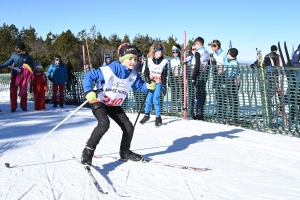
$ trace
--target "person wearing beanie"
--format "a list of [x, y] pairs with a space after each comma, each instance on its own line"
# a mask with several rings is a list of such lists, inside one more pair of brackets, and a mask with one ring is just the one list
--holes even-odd
[[34, 76], [33, 80], [30, 85], [30, 93], [34, 92], [33, 93], [34, 97], [34, 109], [37, 110], [46, 110], [45, 92], [49, 90], [47, 83], [47, 78], [45, 74], [44, 73], [43, 68], [40, 61], [37, 60], [35, 63], [34, 72]]
[[181, 57], [181, 47], [179, 44], [175, 44], [172, 48], [172, 58], [170, 61], [170, 77], [169, 82], [170, 82], [169, 86], [171, 87], [171, 94], [172, 110], [177, 114], [181, 112], [184, 105], [183, 102], [184, 98], [183, 97], [184, 86], [183, 79], [183, 63]]
[[[227, 59], [224, 65], [225, 81], [223, 87], [225, 91], [224, 92], [225, 98], [220, 99], [222, 100], [222, 101], [220, 108], [218, 108], [223, 110], [223, 118], [232, 122], [238, 122], [239, 118], [239, 103], [238, 94], [240, 86], [241, 80], [240, 73], [239, 64], [237, 60], [238, 50], [235, 48], [230, 48], [227, 53]], [[226, 114], [229, 106], [230, 110], [230, 111], [228, 115], [226, 115]]]
[[[0, 69], [5, 67], [14, 66], [15, 69], [13, 69], [11, 71], [10, 93], [10, 95], [11, 112], [15, 112], [17, 107], [18, 87], [18, 85], [16, 85], [16, 79], [18, 71], [16, 69], [20, 69], [22, 74], [23, 70], [22, 67], [25, 63], [26, 64], [31, 68], [32, 71], [34, 66], [32, 57], [25, 51], [25, 44], [21, 42], [20, 42], [15, 45], [15, 51], [8, 60], [1, 64], [0, 65]], [[27, 111], [27, 91], [24, 91], [21, 97], [20, 106], [23, 111]]]
[[[196, 92], [195, 96], [190, 95], [192, 96], [189, 98], [193, 101], [190, 101], [191, 109], [191, 113], [194, 120], [204, 120], [204, 111], [206, 100], [206, 85], [207, 83], [210, 66], [208, 64], [209, 58], [210, 60], [210, 55], [208, 51], [204, 48], [204, 39], [201, 37], [197, 37], [194, 41], [194, 46], [196, 50], [195, 55], [195, 62], [194, 69], [192, 73], [191, 81], [193, 86], [196, 87]], [[196, 108], [194, 108], [194, 101], [195, 97], [197, 101]], [[189, 93], [193, 94], [193, 90]]]
[[[135, 46], [125, 42], [118, 47], [119, 62], [113, 62], [108, 66], [101, 67], [97, 69], [93, 68], [84, 75], [83, 87], [86, 98], [91, 106], [93, 115], [94, 115], [98, 122], [97, 126], [93, 130], [90, 137], [87, 141], [85, 146], [82, 152], [81, 163], [86, 166], [91, 166], [93, 156], [97, 146], [104, 134], [108, 131], [110, 122], [109, 117], [119, 125], [123, 132], [119, 153], [122, 160], [143, 161], [143, 156], [133, 152], [130, 149], [134, 131], [134, 127], [123, 110], [121, 106], [131, 88], [134, 90], [138, 90], [142, 92], [147, 92], [147, 90], [154, 90], [156, 85], [155, 82], [148, 84], [142, 80], [140, 76], [133, 69], [137, 61], [137, 51]], [[94, 83], [96, 83], [96, 92], [94, 89]]]
[[111, 55], [109, 54], [105, 54], [105, 56], [104, 60], [105, 60], [103, 64], [102, 63], [102, 68], [103, 66], [107, 66], [112, 62]]
[[167, 76], [168, 62], [164, 57], [164, 49], [163, 45], [159, 42], [154, 42], [150, 47], [146, 64], [144, 75], [145, 78], [148, 83], [156, 82], [156, 88], [152, 90], [149, 91], [147, 97], [146, 96], [145, 110], [144, 108], [145, 115], [141, 121], [140, 122], [141, 124], [145, 124], [150, 118], [150, 113], [152, 106], [152, 102], [154, 105], [156, 115], [155, 126], [158, 127], [162, 125], [161, 113], [160, 100], [161, 92], [163, 97], [164, 96], [166, 95], [166, 84]]
[[59, 95], [60, 93], [59, 100], [59, 104], [61, 108], [63, 108], [64, 100], [64, 87], [67, 82], [68, 84], [68, 74], [67, 69], [64, 63], [63, 63], [60, 55], [56, 55], [55, 58], [54, 62], [51, 64], [50, 65], [47, 71], [47, 77], [52, 83], [53, 81], [53, 96], [52, 94], [53, 107], [57, 107], [58, 103], [57, 98], [57, 94], [59, 88]]
[[[280, 86], [278, 88], [277, 83], [281, 78], [282, 69], [280, 67], [284, 66], [282, 60], [281, 55], [277, 54], [277, 46], [272, 44], [271, 48], [271, 52], [264, 57], [263, 66], [268, 69], [265, 77], [266, 79], [266, 87], [267, 91], [266, 94], [261, 94], [267, 97], [267, 110], [269, 118], [268, 120], [269, 122], [269, 126], [272, 127], [274, 126], [273, 122], [273, 112], [274, 110], [277, 115], [281, 115], [282, 111], [282, 107], [284, 107], [284, 101], [283, 97], [284, 91], [280, 91], [282, 90]], [[277, 91], [279, 100], [279, 105], [276, 104], [278, 103], [273, 103], [272, 98], [277, 95], [276, 94], [276, 90]]]
[[[142, 80], [144, 76], [144, 67], [146, 62], [145, 61], [143, 58], [143, 54], [138, 48], [137, 50], [138, 54], [137, 55], [137, 62], [134, 68], [134, 70], [141, 76]], [[142, 106], [144, 106], [143, 102], [145, 98], [145, 93], [141, 93], [141, 92], [135, 90], [134, 92], [133, 90], [133, 95], [135, 100], [135, 104], [134, 109], [137, 113], [138, 112], [140, 111]]]

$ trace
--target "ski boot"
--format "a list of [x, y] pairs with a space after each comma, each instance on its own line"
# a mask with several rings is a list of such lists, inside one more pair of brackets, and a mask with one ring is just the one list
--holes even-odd
[[149, 114], [145, 114], [144, 118], [140, 121], [141, 124], [145, 124], [150, 118], [150, 115]]
[[86, 145], [82, 153], [81, 162], [84, 166], [91, 166], [92, 164], [92, 159], [94, 155], [95, 147], [91, 147], [87, 145]]
[[121, 160], [127, 161], [128, 160], [134, 161], [136, 162], [141, 161], [143, 160], [143, 156], [140, 155], [135, 153], [130, 150], [120, 150], [120, 152], [119, 152]]
[[155, 126], [158, 127], [162, 125], [162, 121], [161, 116], [157, 116], [155, 122]]
[[54, 101], [53, 106], [53, 108], [56, 108], [58, 103], [57, 101]]

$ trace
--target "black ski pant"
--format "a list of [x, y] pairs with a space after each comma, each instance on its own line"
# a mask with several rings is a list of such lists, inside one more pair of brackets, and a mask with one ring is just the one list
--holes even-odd
[[96, 148], [96, 147], [105, 133], [109, 130], [110, 122], [109, 117], [115, 121], [120, 127], [123, 132], [120, 148], [120, 150], [129, 150], [133, 136], [134, 130], [134, 128], [132, 124], [127, 116], [124, 112], [121, 106], [108, 106], [100, 102], [98, 102], [91, 105], [92, 109], [92, 111], [98, 122], [97, 126], [94, 129], [90, 137], [87, 142], [88, 146]]
[[[196, 94], [195, 96], [197, 101], [196, 108], [194, 107], [194, 103], [191, 103], [191, 107], [192, 115], [196, 114], [197, 115], [201, 115], [199, 116], [204, 117], [204, 110], [206, 102], [206, 94], [207, 96], [206, 87], [207, 80], [198, 80], [196, 87]], [[193, 99], [195, 99], [194, 97]]]

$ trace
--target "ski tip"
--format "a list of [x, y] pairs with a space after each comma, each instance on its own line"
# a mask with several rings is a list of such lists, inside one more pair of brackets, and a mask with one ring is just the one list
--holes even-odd
[[9, 163], [5, 163], [5, 165], [7, 168], [11, 168]]

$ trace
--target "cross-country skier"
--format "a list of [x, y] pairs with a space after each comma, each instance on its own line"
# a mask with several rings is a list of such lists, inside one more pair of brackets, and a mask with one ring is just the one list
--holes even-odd
[[[140, 155], [131, 151], [130, 147], [134, 132], [134, 128], [121, 106], [130, 89], [137, 90], [144, 92], [148, 90], [154, 90], [156, 85], [154, 81], [148, 84], [142, 80], [135, 70], [133, 69], [137, 61], [137, 52], [136, 47], [127, 43], [119, 45], [118, 52], [120, 63], [116, 62], [112, 62], [107, 66], [101, 67], [97, 69], [93, 69], [85, 74], [83, 86], [86, 98], [92, 106], [92, 111], [98, 122], [97, 126], [95, 127], [90, 136], [82, 153], [81, 163], [84, 165], [91, 165], [94, 152], [103, 135], [108, 131], [110, 123], [109, 117], [119, 125], [123, 132], [119, 153], [122, 160], [140, 161], [144, 158]], [[96, 82], [97, 94], [93, 89], [93, 83]]]

